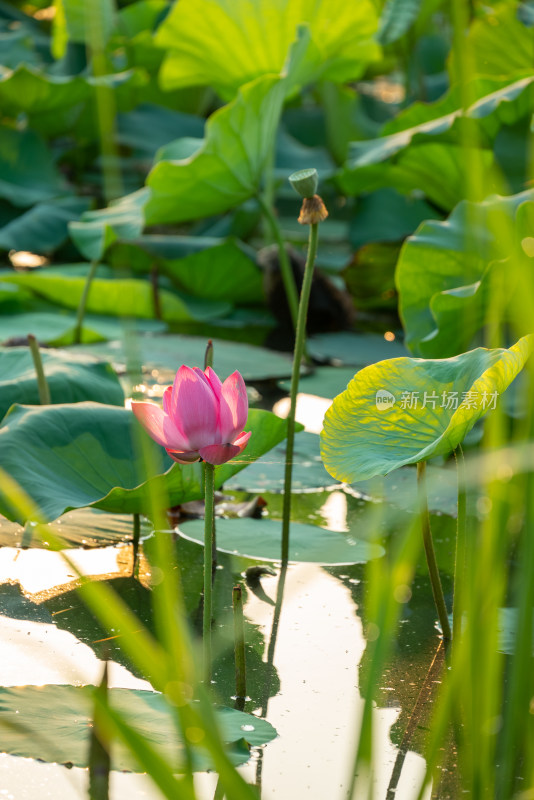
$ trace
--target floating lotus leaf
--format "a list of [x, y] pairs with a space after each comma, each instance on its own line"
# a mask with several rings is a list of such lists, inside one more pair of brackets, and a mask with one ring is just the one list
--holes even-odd
[[[13, 755], [87, 768], [88, 764], [90, 732], [94, 709], [93, 698], [94, 686], [46, 685], [0, 688], [0, 711], [5, 724], [0, 727], [0, 751]], [[183, 771], [183, 746], [176, 731], [175, 712], [160, 693], [129, 689], [113, 688], [108, 691], [108, 702], [132, 727], [162, 753], [175, 772]], [[249, 746], [262, 746], [278, 735], [270, 723], [257, 717], [226, 707], [218, 707], [216, 713], [223, 739], [229, 746], [230, 756], [235, 764], [245, 763], [250, 757]], [[130, 749], [116, 739], [111, 749], [111, 770], [141, 772]], [[211, 766], [200, 748], [196, 753], [195, 770], [206, 770]]]
[[[133, 536], [133, 520], [132, 515], [113, 514], [92, 508], [70, 511], [49, 525], [55, 541], [59, 539], [65, 548], [89, 548], [109, 546], [122, 542], [131, 541]], [[36, 548], [45, 549], [51, 546], [46, 535], [47, 526], [40, 527], [38, 534], [34, 524], [28, 523], [24, 528], [18, 523], [0, 517], [0, 546], [7, 547]], [[149, 523], [142, 520], [142, 535], [150, 534], [152, 527]]]
[[[364, 541], [358, 541], [350, 535], [327, 530], [313, 525], [291, 522], [289, 560], [296, 562], [310, 562], [326, 564], [342, 564], [363, 563], [372, 558], [380, 557], [385, 553], [381, 546]], [[243, 519], [217, 519], [216, 524], [217, 549], [229, 553], [236, 554], [258, 560], [280, 561], [282, 522], [277, 520], [245, 518]], [[204, 520], [192, 520], [179, 525], [179, 530], [185, 537], [202, 544], [204, 539]]]
[[[292, 362], [288, 356], [268, 349], [242, 343], [214, 339], [215, 367], [218, 374], [227, 378], [237, 367], [246, 381], [258, 381], [286, 377], [291, 374]], [[177, 368], [183, 363], [192, 366], [203, 365], [207, 339], [200, 337], [195, 337], [176, 335], [163, 335], [165, 336], [139, 337], [138, 346], [140, 360], [146, 369], [167, 369], [171, 371], [166, 382], [171, 383]], [[126, 360], [123, 343], [119, 340], [103, 344], [97, 344], [84, 347], [83, 352], [91, 353], [110, 360], [114, 363], [125, 364]]]
[[[73, 343], [76, 324], [76, 315], [59, 309], [53, 310], [53, 306], [49, 306], [50, 311], [38, 311], [4, 314], [0, 315], [0, 342], [5, 342], [15, 339], [24, 338], [31, 332], [40, 343], [56, 346], [68, 345]], [[126, 327], [131, 328], [138, 332], [153, 333], [160, 333], [168, 328], [165, 322], [157, 320], [149, 320], [129, 319], [127, 323], [119, 318], [86, 314], [83, 323], [81, 341], [89, 343], [113, 339], [123, 335]]]

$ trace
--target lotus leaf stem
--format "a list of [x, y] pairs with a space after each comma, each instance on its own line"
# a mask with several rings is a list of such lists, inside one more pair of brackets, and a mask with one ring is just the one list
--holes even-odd
[[78, 307], [77, 314], [76, 324], [74, 332], [74, 344], [80, 344], [82, 335], [83, 323], [85, 315], [87, 303], [92, 283], [99, 263], [97, 260], [92, 260], [89, 271], [87, 275], [85, 283]]
[[45, 375], [42, 360], [39, 346], [35, 336], [29, 333], [28, 338], [28, 343], [32, 357], [36, 373], [40, 405], [47, 405], [51, 403], [50, 389]]
[[465, 575], [466, 547], [466, 526], [467, 522], [466, 507], [466, 496], [465, 463], [463, 451], [460, 443], [454, 452], [457, 468], [458, 493], [457, 510], [457, 528], [455, 561], [453, 607], [453, 641], [457, 642], [461, 633], [462, 615], [462, 593], [464, 585]]
[[444, 640], [449, 641], [451, 638], [451, 631], [440, 577], [435, 554], [431, 531], [426, 489], [426, 462], [422, 461], [417, 463], [417, 476], [420, 512], [423, 540], [432, 589], [433, 595]]
[[141, 526], [140, 521], [140, 513], [133, 513], [133, 533], [132, 537], [133, 551], [133, 574], [137, 576], [139, 569], [139, 553], [140, 531]]
[[299, 303], [298, 292], [294, 275], [278, 221], [269, 203], [260, 195], [258, 199], [264, 214], [269, 223], [273, 237], [278, 248], [280, 271], [286, 294], [293, 326], [296, 330], [297, 326]]

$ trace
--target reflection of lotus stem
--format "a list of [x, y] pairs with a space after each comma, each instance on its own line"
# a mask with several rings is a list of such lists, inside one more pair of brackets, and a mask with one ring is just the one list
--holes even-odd
[[298, 312], [290, 394], [290, 409], [288, 419], [288, 424], [284, 484], [282, 535], [282, 549], [281, 553], [282, 565], [287, 565], [289, 554], [289, 532], [291, 505], [291, 492], [296, 406], [301, 364], [304, 353], [306, 336], [306, 323], [315, 261], [318, 241], [318, 223], [310, 224], [308, 250]]
[[395, 800], [398, 785], [408, 752], [411, 739], [417, 728], [421, 723], [421, 717], [428, 709], [432, 700], [432, 695], [436, 690], [436, 684], [440, 682], [440, 676], [443, 665], [445, 652], [444, 643], [440, 642], [435, 653], [420, 691], [408, 721], [399, 746], [394, 766], [386, 794], [386, 800]]
[[242, 590], [241, 584], [233, 587], [232, 593], [234, 624], [234, 641], [235, 663], [236, 693], [236, 700], [235, 704], [237, 709], [243, 711], [247, 693], [246, 688], [246, 668], [245, 647], [244, 624]]
[[[93, 723], [90, 729], [89, 758], [89, 796], [95, 800], [103, 800], [109, 796], [109, 779], [111, 764], [109, 749], [110, 745], [109, 736], [102, 714], [96, 702], [93, 705]], [[107, 659], [104, 663], [104, 670], [101, 682], [95, 692], [100, 698], [103, 704], [107, 706], [108, 694], [108, 663]]]
[[51, 399], [49, 387], [45, 375], [42, 360], [38, 343], [34, 335], [29, 334], [27, 338], [36, 373], [40, 405], [47, 405], [51, 403]]
[[297, 326], [299, 299], [295, 279], [278, 221], [268, 202], [260, 195], [258, 198], [263, 212], [270, 225], [272, 233], [278, 248], [280, 270], [288, 302], [290, 313], [295, 330]]
[[464, 584], [466, 551], [466, 494], [465, 471], [465, 462], [462, 448], [460, 443], [454, 452], [457, 466], [458, 494], [457, 521], [457, 529], [455, 563], [453, 605], [453, 641], [458, 642], [461, 631], [462, 607], [462, 593]]
[[432, 589], [435, 603], [444, 639], [451, 640], [451, 631], [445, 602], [433, 544], [428, 507], [426, 489], [426, 461], [417, 462], [417, 476], [420, 512], [423, 540]]
[[74, 344], [80, 344], [82, 335], [83, 322], [90, 290], [99, 262], [95, 259], [91, 264], [85, 283], [78, 307], [76, 324], [74, 332]]
[[214, 465], [204, 462], [205, 502], [204, 559], [204, 593], [203, 616], [203, 649], [204, 661], [203, 665], [204, 679], [208, 685], [211, 681], [211, 628], [212, 606], [212, 558], [214, 523]]

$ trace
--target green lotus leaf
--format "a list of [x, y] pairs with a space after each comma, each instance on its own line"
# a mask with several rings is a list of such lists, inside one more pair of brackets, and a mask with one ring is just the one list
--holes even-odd
[[59, 58], [63, 54], [61, 48], [66, 46], [68, 40], [77, 43], [87, 44], [98, 49], [102, 49], [110, 35], [116, 22], [115, 3], [111, 0], [95, 0], [89, 7], [84, 0], [57, 0], [56, 7], [58, 11], [54, 18], [54, 40], [53, 49], [55, 57]]
[[[43, 520], [53, 520], [71, 509], [91, 506], [115, 513], [141, 513], [149, 511], [151, 491], [157, 491], [159, 496], [167, 496], [170, 506], [191, 500], [201, 499], [204, 494], [201, 464], [182, 465], [173, 463], [163, 450], [145, 435], [131, 411], [113, 406], [84, 402], [69, 405], [31, 406], [13, 405], [0, 426], [0, 464], [27, 493], [40, 510]], [[215, 467], [216, 488], [281, 441], [286, 435], [287, 423], [269, 412], [251, 409], [245, 429], [253, 434], [240, 460]], [[145, 463], [141, 454], [142, 436], [152, 464], [161, 464], [161, 473], [147, 481]], [[0, 487], [0, 513], [10, 519], [25, 522], [13, 509]]]
[[[378, 23], [375, 7], [369, 0], [361, 0], [357, 3], [347, 3], [342, 0], [244, 0], [218, 0], [214, 3], [203, 0], [181, 0], [173, 8], [158, 30], [156, 40], [159, 45], [169, 49], [161, 74], [162, 85], [167, 89], [195, 85], [212, 85], [226, 99], [231, 98], [242, 85], [268, 73], [280, 73], [284, 67], [288, 50], [296, 36], [298, 26], [308, 23], [310, 30], [310, 42], [299, 75], [299, 84], [303, 85], [319, 79], [343, 82], [359, 77], [367, 64], [379, 56], [379, 48], [373, 39]], [[228, 49], [228, 42], [232, 43], [231, 54]]]
[[105, 209], [85, 213], [79, 222], [70, 224], [70, 233], [75, 243], [87, 259], [99, 259], [114, 240], [138, 238], [145, 224], [186, 221], [224, 212], [253, 196], [258, 192], [266, 164], [274, 145], [275, 136], [285, 94], [283, 80], [276, 76], [266, 76], [244, 87], [233, 101], [213, 114], [207, 122], [205, 136], [193, 155], [182, 160], [159, 161], [148, 176], [146, 188], [122, 198]]
[[310, 337], [308, 347], [310, 354], [316, 358], [334, 360], [337, 364], [356, 366], [365, 366], [387, 358], [399, 357], [408, 354], [403, 344], [396, 339], [389, 341], [381, 335], [372, 333], [358, 334], [347, 332], [335, 332], [331, 333], [319, 334]]
[[435, 456], [448, 454], [459, 444], [478, 419], [495, 406], [498, 398], [522, 369], [534, 346], [534, 335], [528, 335], [509, 348], [489, 350], [480, 348], [449, 359], [429, 360], [406, 358], [387, 360], [363, 369], [356, 375], [345, 391], [336, 398], [326, 414], [321, 439], [321, 453], [326, 469], [340, 481], [352, 482], [386, 474], [404, 465], [417, 463]]
[[[231, 374], [237, 367], [246, 381], [258, 381], [291, 376], [292, 361], [286, 354], [256, 346], [238, 342], [213, 339], [214, 349], [214, 367], [217, 373], [222, 378]], [[203, 364], [207, 340], [199, 336], [173, 335], [136, 337], [136, 344], [142, 364], [147, 369], [169, 370], [169, 376], [161, 376], [170, 384], [180, 364], [197, 365]], [[85, 346], [76, 350], [94, 355], [125, 367], [127, 359], [123, 341], [116, 340], [106, 343]]]
[[[165, 274], [178, 289], [192, 296], [203, 299], [249, 305], [262, 302], [264, 296], [262, 288], [262, 274], [252, 257], [254, 253], [234, 239], [222, 240], [214, 246], [210, 246], [210, 239], [202, 246], [203, 241], [201, 236], [196, 249], [191, 246], [192, 252], [182, 254], [178, 257], [156, 258], [150, 247], [143, 247], [143, 237], [133, 243], [117, 242], [108, 250], [107, 261], [114, 266], [131, 270], [135, 274], [148, 274], [156, 265], [160, 273]], [[167, 252], [172, 252], [172, 241], [168, 246]], [[179, 239], [186, 238], [190, 241], [193, 237], [174, 237]]]
[[384, 7], [381, 18], [377, 38], [380, 43], [385, 45], [393, 43], [402, 37], [411, 27], [416, 20], [420, 12], [422, 0], [388, 0]]
[[[97, 91], [102, 90], [112, 91], [121, 110], [127, 110], [131, 105], [137, 89], [146, 83], [146, 79], [140, 71], [132, 70], [97, 77], [84, 75], [68, 76], [48, 74], [37, 68], [21, 64], [13, 70], [5, 70], [0, 77], [0, 105], [5, 116], [15, 118], [22, 113], [28, 116], [32, 129], [46, 136], [53, 136], [63, 134], [77, 124], [81, 117], [88, 102], [94, 103]], [[87, 137], [87, 128], [83, 132]]]
[[[0, 517], [0, 547], [11, 547], [48, 549], [50, 545], [47, 536], [47, 528], [54, 537], [54, 550], [58, 539], [64, 548], [93, 548], [109, 546], [124, 542], [131, 542], [133, 537], [133, 528], [132, 515], [112, 514], [92, 508], [81, 508], [69, 512], [48, 525], [39, 526], [39, 532], [33, 523], [29, 522], [23, 527], [18, 523]], [[154, 528], [149, 522], [141, 519], [141, 537], [148, 536]]]
[[146, 187], [133, 193], [129, 194], [110, 204], [108, 208], [86, 212], [79, 221], [69, 224], [69, 232], [72, 239], [83, 256], [89, 260], [100, 260], [110, 245], [118, 239], [132, 239], [141, 235], [144, 224], [144, 207], [149, 196], [149, 191]]
[[[178, 137], [203, 137], [205, 120], [192, 114], [172, 110], [153, 103], [143, 103], [131, 111], [118, 115], [118, 125], [117, 138], [119, 143], [147, 156], [153, 158], [157, 150]], [[142, 4], [138, 3], [123, 10], [123, 12], [133, 11]]]
[[[432, 221], [424, 222], [403, 246], [397, 266], [396, 280], [400, 298], [400, 313], [406, 332], [406, 343], [415, 354], [427, 357], [455, 355], [469, 348], [478, 329], [490, 319], [492, 304], [487, 301], [492, 288], [492, 271], [501, 269], [497, 262], [514, 257], [514, 248], [518, 250], [517, 216], [534, 202], [534, 192], [530, 190], [510, 197], [491, 197], [481, 203], [461, 202], [445, 222]], [[501, 293], [511, 293], [514, 287], [513, 274], [515, 262], [508, 261], [504, 267], [507, 279], [499, 284]]]
[[[225, 485], [226, 489], [258, 493], [273, 492], [283, 492], [285, 467], [286, 443], [282, 442], [248, 468], [232, 478]], [[332, 486], [332, 479], [323, 466], [320, 455], [319, 438], [317, 434], [304, 432], [299, 435], [294, 444], [292, 480], [292, 493], [308, 492], [313, 489], [321, 489]], [[346, 388], [347, 380], [342, 386]]]
[[77, 219], [89, 207], [89, 200], [84, 198], [66, 197], [44, 203], [39, 203], [7, 224], [0, 228], [0, 250], [21, 250], [39, 253], [48, 253], [63, 244], [68, 239], [68, 223]]
[[[151, 318], [155, 316], [154, 294], [152, 285], [148, 280], [114, 277], [112, 271], [104, 265], [99, 265], [85, 306], [88, 312], [113, 316]], [[16, 273], [9, 271], [0, 271], [0, 280], [18, 285], [31, 290], [41, 297], [72, 309], [77, 309], [83, 293], [89, 268], [89, 264], [72, 264], [59, 267], [46, 267], [34, 272]], [[167, 321], [179, 322], [197, 320], [211, 320], [225, 315], [231, 311], [230, 303], [191, 297], [173, 290], [160, 289], [159, 296], [162, 319]]]
[[[95, 686], [45, 685], [41, 686], [7, 687], [0, 689], [0, 710], [5, 723], [0, 730], [0, 751], [22, 757], [83, 767], [88, 767], [90, 734], [94, 710], [93, 694]], [[108, 704], [155, 748], [161, 752], [174, 771], [181, 772], [184, 766], [184, 749], [176, 730], [175, 712], [161, 693], [133, 689], [111, 688], [108, 692]], [[235, 764], [245, 763], [250, 757], [249, 746], [261, 746], [277, 737], [276, 730], [266, 720], [226, 707], [218, 707], [215, 712], [223, 739], [229, 747], [229, 756]], [[112, 748], [111, 769], [137, 772], [141, 771], [130, 749], [116, 740]], [[202, 750], [198, 747], [195, 751], [195, 770], [205, 770], [212, 766]]]
[[[310, 374], [302, 376], [299, 383], [299, 393], [306, 394], [331, 399], [341, 393], [347, 386], [354, 375], [354, 368], [347, 366], [322, 366], [320, 367], [315, 367]], [[291, 384], [290, 379], [277, 382], [279, 387], [288, 393], [290, 392]], [[303, 437], [299, 437], [301, 442]]]
[[[363, 563], [373, 558], [381, 557], [385, 552], [381, 546], [365, 541], [358, 541], [351, 536], [308, 524], [292, 522], [289, 555], [289, 560], [296, 562], [310, 562], [328, 564], [342, 564]], [[229, 553], [236, 554], [257, 560], [280, 561], [282, 522], [270, 519], [245, 519], [217, 519], [216, 524], [217, 549]], [[204, 520], [192, 520], [179, 525], [179, 530], [182, 535], [202, 544], [204, 535]]]
[[19, 131], [8, 127], [0, 127], [0, 198], [6, 199], [15, 206], [24, 207], [49, 200], [66, 193], [67, 186], [57, 169], [51, 154], [44, 141], [34, 132], [30, 130]]
[[416, 103], [391, 123], [385, 126], [380, 137], [352, 144], [347, 164], [339, 177], [340, 186], [346, 193], [355, 194], [387, 187], [396, 189], [402, 193], [410, 193], [414, 190], [423, 191], [439, 208], [450, 209], [465, 197], [464, 176], [465, 155], [462, 151], [462, 133], [467, 123], [476, 126], [482, 141], [481, 147], [472, 153], [480, 160], [486, 181], [485, 194], [502, 190], [502, 181], [497, 172], [493, 170], [494, 156], [491, 145], [501, 127], [512, 124], [530, 113], [534, 88], [534, 78], [530, 75], [511, 84], [499, 79], [476, 79], [470, 86], [470, 91], [477, 99], [464, 113], [458, 89], [453, 89], [446, 98], [431, 104]]
[[[118, 379], [110, 364], [95, 359], [89, 356], [45, 349], [40, 352], [44, 370], [50, 391], [52, 403], [75, 403], [88, 400], [120, 406], [124, 406], [124, 395]], [[0, 418], [4, 416], [13, 403], [39, 405], [39, 395], [34, 364], [28, 347], [0, 348]]]
[[[44, 311], [40, 310], [5, 314], [0, 315], [0, 344], [25, 337], [31, 332], [38, 341], [53, 346], [62, 347], [73, 343], [76, 324], [76, 315], [49, 305], [50, 310]], [[81, 341], [85, 343], [101, 342], [107, 339], [115, 339], [124, 334], [125, 324], [120, 318], [91, 315], [84, 316]], [[136, 332], [161, 333], [166, 330], [167, 325], [159, 320], [135, 320], [128, 319], [128, 327], [133, 328]]]
[[206, 123], [204, 139], [180, 139], [169, 146], [170, 160], [160, 160], [149, 174], [144, 188], [119, 200], [103, 210], [87, 212], [78, 223], [70, 224], [71, 237], [87, 259], [100, 259], [109, 245], [118, 238], [125, 239], [137, 238], [145, 225], [188, 221], [224, 212], [257, 195], [261, 187], [264, 172], [272, 156], [280, 117], [285, 98], [306, 57], [309, 34], [307, 30], [300, 30], [298, 37], [291, 47], [285, 74], [263, 75], [243, 86], [232, 101], [212, 114]]
[[[391, 189], [385, 188], [359, 199], [358, 206], [352, 218], [349, 235], [351, 244], [356, 250], [369, 243], [388, 242], [400, 242], [413, 232], [423, 221], [440, 217], [435, 209], [423, 200], [412, 197], [406, 197]], [[360, 295], [356, 294], [359, 302]]]
[[181, 160], [159, 161], [148, 176], [147, 184], [152, 191], [144, 211], [147, 224], [185, 221], [222, 213], [243, 202], [257, 193], [269, 157], [274, 146], [276, 132], [286, 91], [285, 81], [278, 76], [269, 75], [257, 79], [241, 88], [236, 98], [211, 116], [206, 125], [205, 139], [197, 141], [194, 154], [182, 155]]
[[[532, 73], [532, 30], [523, 23], [519, 11], [521, 4], [504, 0], [487, 6], [482, 14], [474, 19], [470, 27], [465, 43], [473, 63], [472, 70], [480, 75], [505, 76], [509, 78], [526, 73]], [[449, 73], [453, 76], [457, 74], [456, 56], [452, 54], [449, 63]]]

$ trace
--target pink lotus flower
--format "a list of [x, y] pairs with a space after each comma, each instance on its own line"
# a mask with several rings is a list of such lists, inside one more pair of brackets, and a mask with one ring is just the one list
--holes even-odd
[[242, 430], [248, 415], [248, 397], [242, 376], [236, 371], [222, 383], [214, 371], [209, 367], [203, 372], [199, 367], [191, 368], [182, 364], [177, 373], [173, 385], [168, 387], [163, 394], [163, 409], [151, 402], [132, 402], [132, 409], [136, 417], [151, 437], [167, 451], [171, 458], [179, 463], [190, 463], [202, 460], [214, 465], [223, 464], [243, 451], [251, 435]]

